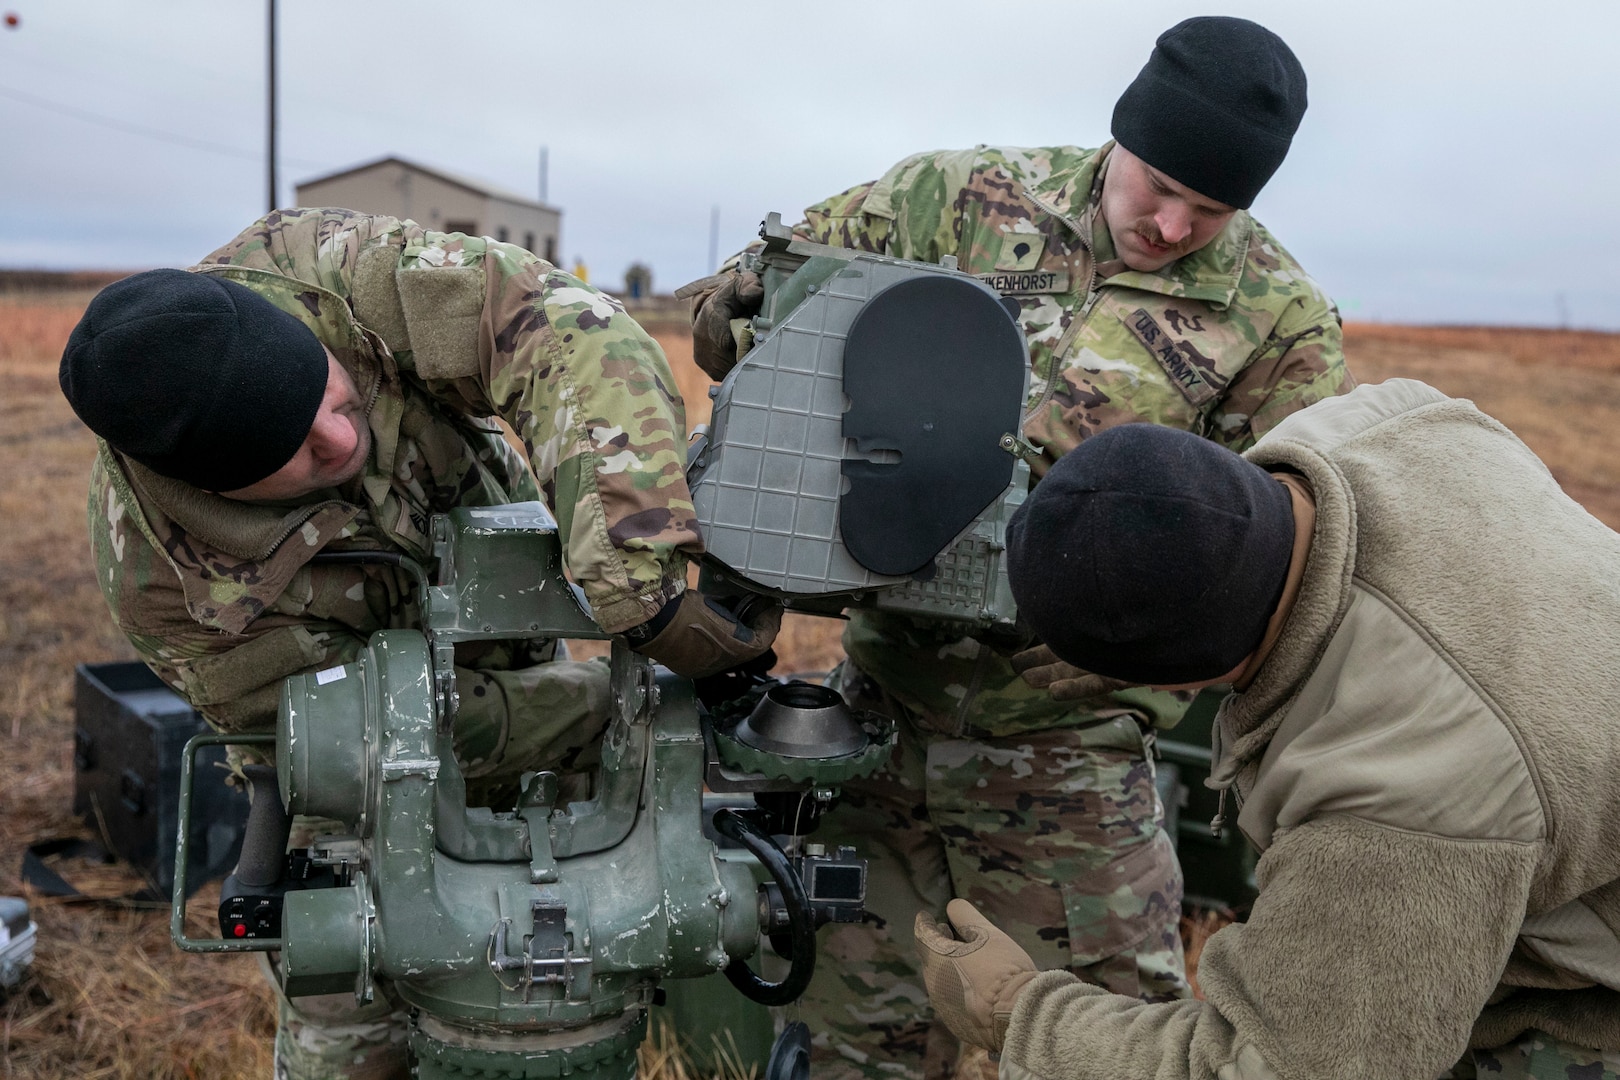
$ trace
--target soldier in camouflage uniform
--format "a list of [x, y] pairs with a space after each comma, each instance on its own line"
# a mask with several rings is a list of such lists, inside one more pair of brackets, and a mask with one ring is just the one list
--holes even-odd
[[[1098, 149], [981, 147], [909, 156], [879, 178], [810, 207], [796, 233], [814, 241], [928, 262], [947, 256], [1018, 303], [1033, 377], [1023, 434], [1041, 453], [1036, 475], [1088, 436], [1121, 424], [1149, 422], [1183, 428], [1240, 451], [1290, 413], [1355, 385], [1343, 362], [1339, 316], [1332, 302], [1278, 242], [1243, 209], [1281, 161], [1305, 103], [1303, 70], [1279, 38], [1243, 19], [1194, 19], [1168, 31], [1114, 113], [1115, 141]], [[868, 895], [876, 923], [830, 928], [822, 938], [825, 959], [802, 1007], [816, 1034], [819, 1075], [938, 1078], [951, 1068], [957, 1044], [928, 1011], [910, 935], [916, 910], [939, 914], [953, 894], [977, 903], [1045, 968], [1066, 967], [1117, 992], [1157, 1001], [1187, 994], [1179, 935], [1181, 879], [1155, 793], [1152, 733], [1178, 721], [1187, 697], [1066, 677], [1044, 650], [951, 632], [922, 620], [862, 611], [853, 615], [844, 636], [843, 690], [856, 702], [900, 718], [901, 744], [884, 773], [844, 788], [844, 800], [823, 825], [829, 842], [851, 843], [872, 859]], [[733, 269], [692, 285], [696, 357], [718, 379], [749, 344], [742, 319], [758, 308], [759, 280]], [[1255, 99], [1269, 100], [1271, 112], [1246, 113]]]
[[[63, 356], [62, 389], [100, 439], [88, 504], [96, 574], [116, 621], [151, 668], [224, 732], [273, 731], [281, 682], [289, 675], [352, 662], [377, 630], [420, 627], [415, 579], [396, 565], [311, 562], [317, 552], [384, 551], [430, 562], [429, 515], [455, 508], [544, 498], [556, 514], [566, 565], [602, 625], [683, 674], [700, 675], [765, 651], [775, 630], [773, 613], [744, 628], [686, 589], [686, 559], [702, 550], [686, 485], [683, 406], [661, 350], [613, 299], [514, 246], [339, 209], [273, 211], [191, 270], [150, 272], [112, 285], [92, 302]], [[607, 713], [606, 665], [558, 660], [553, 644], [458, 649], [455, 740], [472, 788], [493, 795], [527, 769], [574, 769], [591, 753]], [[385, 998], [360, 1011], [348, 995], [284, 1002], [276, 1049], [278, 1076], [294, 1080], [405, 1075], [402, 1018]], [[228, 429], [252, 430], [287, 399], [301, 404], [302, 427], [261, 437], [283, 448], [246, 473], [236, 460], [261, 448]], [[227, 368], [253, 381], [257, 394], [223, 401]], [[216, 343], [186, 322], [220, 323], [219, 304], [238, 312]], [[528, 462], [508, 444], [494, 418], [507, 421], [528, 450]], [[314, 384], [297, 386], [289, 352], [304, 356]], [[256, 326], [275, 341], [239, 340]]]

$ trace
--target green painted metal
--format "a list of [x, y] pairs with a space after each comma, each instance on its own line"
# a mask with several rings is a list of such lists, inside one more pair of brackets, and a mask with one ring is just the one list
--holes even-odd
[[819, 786], [835, 786], [875, 772], [891, 755], [898, 734], [892, 722], [883, 721], [883, 726], [871, 729], [872, 740], [861, 750], [844, 756], [816, 758], [792, 758], [747, 746], [716, 726], [713, 733], [716, 752], [722, 764], [745, 773], [755, 773], [774, 779]]
[[282, 970], [290, 992], [328, 992], [345, 985], [365, 1000], [375, 978], [384, 977], [422, 1019], [413, 1039], [427, 1075], [556, 1075], [588, 1069], [615, 1076], [625, 1059], [614, 1046], [645, 1026], [647, 1009], [661, 980], [708, 976], [758, 948], [756, 884], [749, 865], [720, 857], [701, 831], [701, 793], [706, 751], [690, 682], [661, 674], [617, 641], [611, 663], [613, 709], [590, 799], [557, 807], [554, 778], [532, 777], [520, 806], [507, 814], [468, 806], [448, 731], [443, 664], [455, 639], [579, 635], [577, 602], [558, 573], [522, 590], [500, 584], [536, 580], [535, 566], [557, 568], [556, 539], [542, 508], [460, 512], [440, 525], [441, 584], [431, 587], [426, 631], [379, 632], [354, 664], [288, 680], [283, 700], [279, 768], [289, 809], [336, 818], [363, 842], [365, 869], [349, 888], [289, 893]]
[[566, 1076], [577, 1076], [591, 1080], [633, 1080], [636, 1074], [636, 1051], [646, 1034], [647, 1023], [645, 1013], [624, 1021], [609, 1021], [577, 1033], [550, 1032], [496, 1035], [455, 1028], [428, 1017], [411, 1032], [410, 1043], [416, 1059], [414, 1076], [422, 1080], [465, 1080], [480, 1077], [526, 1080], [553, 1080]]
[[[699, 829], [704, 746], [689, 683], [669, 677], [639, 696], [634, 689], [646, 665], [625, 662], [617, 699], [644, 702], [639, 714], [614, 718], [626, 731], [603, 770], [600, 805], [575, 804], [546, 816], [525, 812], [533, 853], [536, 837], [556, 851], [553, 826], [575, 838], [592, 833], [591, 820], [632, 822], [623, 839], [603, 850], [556, 861], [558, 881], [534, 882], [535, 862], [469, 862], [450, 857], [434, 843], [435, 824], [443, 808], [434, 788], [459, 772], [447, 739], [435, 731], [429, 651], [425, 637], [409, 630], [380, 632], [346, 677], [318, 684], [315, 676], [298, 676], [288, 682], [289, 715], [317, 716], [355, 698], [353, 685], [365, 685], [368, 708], [386, 710], [366, 719], [376, 733], [374, 802], [366, 812], [351, 812], [348, 824], [371, 820], [369, 889], [375, 901], [375, 936], [369, 948], [369, 969], [390, 978], [401, 997], [432, 1015], [468, 1024], [516, 1029], [575, 1024], [645, 1006], [659, 977], [701, 976], [722, 968], [732, 954], [751, 954], [758, 933], [749, 868], [719, 860]], [[337, 978], [335, 957], [356, 956], [355, 902], [334, 897], [348, 890], [322, 890], [316, 909], [289, 906], [288, 933], [297, 932], [330, 940], [283, 955], [289, 985]], [[570, 958], [559, 984], [523, 987], [490, 971], [489, 957], [517, 957], [518, 943], [536, 932], [536, 904], [561, 912], [560, 939]], [[308, 805], [295, 778], [321, 774], [297, 759], [320, 748], [289, 739], [289, 807]], [[306, 905], [312, 893], [290, 894]]]
[[434, 552], [439, 561], [442, 585], [430, 587], [426, 621], [441, 640], [472, 640], [521, 636], [551, 636], [587, 639], [608, 637], [593, 620], [580, 592], [563, 576], [555, 521], [542, 503], [533, 502], [492, 507], [462, 508], [434, 518]]
[[725, 976], [716, 975], [695, 979], [674, 981], [667, 985], [664, 1005], [652, 1009], [652, 1024], [666, 1024], [693, 1065], [693, 1076], [763, 1076], [775, 1038], [772, 1010], [741, 997]]
[[[183, 939], [180, 907], [174, 915], [176, 939], [195, 952], [279, 948], [284, 989], [292, 996], [348, 991], [369, 1001], [380, 978], [414, 1011], [411, 1039], [419, 1076], [595, 1077], [630, 1080], [656, 990], [664, 984], [697, 1060], [762, 1067], [773, 1041], [769, 1011], [742, 998], [718, 973], [733, 959], [753, 956], [759, 944], [758, 867], [750, 855], [721, 851], [703, 833], [703, 782], [708, 752], [691, 683], [656, 669], [616, 640], [610, 662], [611, 710], [589, 799], [561, 804], [555, 776], [529, 776], [519, 804], [506, 813], [466, 805], [465, 784], [453, 752], [453, 645], [463, 640], [604, 635], [580, 622], [583, 609], [561, 572], [554, 524], [539, 504], [459, 513], [434, 523], [439, 583], [424, 583], [425, 629], [383, 631], [352, 663], [287, 680], [276, 740], [280, 792], [289, 811], [341, 822], [337, 846], [362, 853], [348, 886], [292, 890], [284, 898], [282, 938], [244, 942]], [[271, 738], [217, 735], [192, 742], [267, 743]], [[839, 760], [826, 776], [843, 777], [851, 763]], [[704, 1030], [719, 1038], [692, 1042]]]
[[367, 723], [377, 716], [368, 695], [373, 677], [369, 666], [363, 662], [326, 670], [315, 676], [300, 676], [306, 682], [313, 678], [324, 687], [320, 695], [290, 692], [291, 684], [284, 684], [276, 740], [278, 786], [283, 804], [293, 814], [355, 822], [359, 836], [368, 833], [366, 814], [373, 784], [376, 731]]
[[370, 998], [371, 935], [373, 916], [366, 874], [358, 871], [351, 888], [297, 890], [286, 894], [283, 912], [283, 935], [286, 941], [282, 951], [283, 989], [290, 996], [355, 992], [357, 997]]

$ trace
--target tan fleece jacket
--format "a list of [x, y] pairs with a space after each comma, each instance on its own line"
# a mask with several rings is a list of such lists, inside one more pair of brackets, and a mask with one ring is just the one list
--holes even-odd
[[1260, 850], [1259, 895], [1249, 921], [1215, 934], [1202, 954], [1199, 975], [1207, 1000], [1151, 1005], [1107, 993], [1059, 971], [1042, 974], [1018, 999], [1003, 1053], [1003, 1077], [1057, 1080], [1153, 1078], [1427, 1080], [1475, 1048], [1501, 1045], [1532, 1026], [1584, 1047], [1620, 1048], [1620, 537], [1565, 496], [1541, 462], [1505, 428], [1473, 407], [1414, 381], [1395, 380], [1320, 403], [1287, 419], [1246, 455], [1260, 466], [1302, 474], [1317, 500], [1313, 542], [1298, 600], [1274, 649], [1247, 690], [1228, 699], [1218, 719], [1216, 780], [1235, 780], [1239, 826]]

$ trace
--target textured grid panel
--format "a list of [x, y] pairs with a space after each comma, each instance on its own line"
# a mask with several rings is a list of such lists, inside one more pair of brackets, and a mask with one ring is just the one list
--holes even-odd
[[842, 350], [847, 330], [867, 299], [883, 287], [919, 273], [938, 273], [939, 269], [859, 257], [760, 340], [722, 385], [715, 403], [709, 463], [693, 485], [693, 498], [712, 555], [763, 586], [788, 593], [821, 594], [841, 592], [902, 580], [870, 573], [849, 557], [838, 536], [837, 505], [842, 486]]
[[[940, 558], [939, 573], [929, 584], [869, 572], [850, 556], [838, 533], [837, 510], [843, 483], [840, 466], [844, 454], [842, 360], [845, 335], [867, 299], [899, 281], [925, 274], [953, 273], [942, 268], [861, 255], [821, 287], [757, 343], [721, 385], [715, 401], [707, 463], [692, 484], [693, 497], [708, 549], [715, 558], [761, 586], [790, 595], [844, 594], [886, 585], [868, 600], [881, 607], [949, 618], [978, 619], [983, 611], [1007, 607], [999, 556], [1005, 525], [993, 509]], [[1014, 489], [1028, 482], [1023, 468], [1015, 472]]]

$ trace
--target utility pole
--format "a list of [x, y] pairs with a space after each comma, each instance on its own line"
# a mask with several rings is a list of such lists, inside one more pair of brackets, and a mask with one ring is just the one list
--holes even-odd
[[711, 207], [709, 246], [707, 272], [712, 274], [717, 270], [718, 258], [720, 208], [717, 203]]
[[268, 211], [273, 211], [278, 207], [277, 152], [277, 60], [276, 55], [277, 33], [277, 0], [268, 0], [268, 46], [267, 69], [268, 105], [267, 130]]
[[546, 146], [541, 146], [539, 153], [539, 198], [541, 203], [546, 203], [548, 198], [548, 150]]

